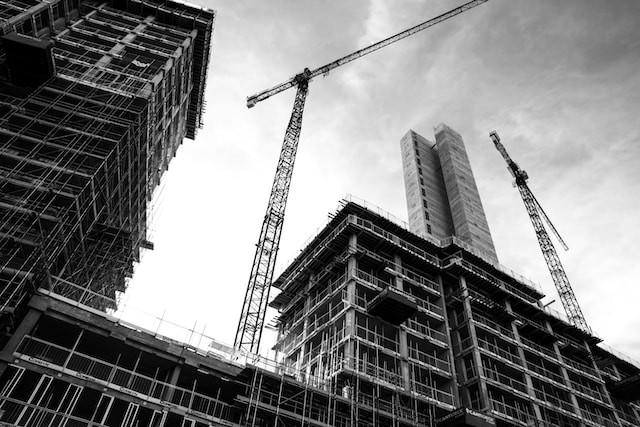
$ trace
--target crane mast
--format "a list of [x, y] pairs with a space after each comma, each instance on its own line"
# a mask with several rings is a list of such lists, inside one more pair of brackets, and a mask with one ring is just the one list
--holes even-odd
[[533, 226], [538, 242], [564, 309], [571, 323], [588, 333], [593, 333], [588, 325], [580, 308], [576, 297], [560, 259], [545, 227], [545, 223], [547, 224], [564, 248], [569, 249], [531, 191], [527, 184], [528, 176], [508, 154], [496, 131], [489, 134], [495, 146], [505, 160], [513, 177]]
[[266, 213], [263, 222], [251, 272], [235, 337], [234, 348], [240, 352], [258, 354], [259, 347], [269, 295], [284, 219], [286, 205], [300, 134], [305, 101], [308, 91], [308, 84], [315, 77], [328, 74], [331, 70], [389, 45], [488, 1], [489, 0], [472, 0], [454, 9], [383, 40], [313, 70], [306, 69], [287, 81], [247, 98], [247, 105], [250, 109], [257, 103], [292, 87], [298, 87], [290, 120], [286, 130]]

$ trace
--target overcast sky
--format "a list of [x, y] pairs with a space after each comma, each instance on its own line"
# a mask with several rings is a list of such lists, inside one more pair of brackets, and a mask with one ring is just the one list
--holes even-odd
[[[558, 298], [523, 204], [503, 161], [487, 135], [495, 128], [513, 158], [530, 174], [530, 187], [571, 249], [559, 254], [588, 323], [606, 343], [640, 361], [640, 169], [640, 2], [629, 0], [492, 0], [474, 9], [331, 72], [329, 76], [311, 81], [276, 272], [282, 271], [347, 193], [356, 195], [406, 220], [399, 140], [410, 128], [433, 141], [433, 127], [444, 121], [463, 136], [501, 263], [540, 284], [547, 294], [546, 302]], [[221, 341], [232, 344], [283, 136], [291, 111], [295, 90], [286, 91], [247, 110], [246, 97], [284, 81], [306, 68], [315, 68], [451, 9], [463, 2], [445, 1], [284, 1], [212, 0], [201, 4], [217, 11], [206, 97], [205, 126], [194, 141], [186, 140], [166, 173], [154, 224], [155, 250], [146, 252], [124, 299], [129, 307], [137, 307], [196, 328]]]

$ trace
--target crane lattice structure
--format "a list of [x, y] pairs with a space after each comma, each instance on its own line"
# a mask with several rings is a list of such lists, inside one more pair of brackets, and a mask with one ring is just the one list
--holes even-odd
[[292, 87], [297, 87], [292, 114], [286, 130], [266, 213], [263, 222], [240, 318], [235, 338], [234, 347], [237, 351], [257, 354], [259, 347], [269, 295], [283, 224], [286, 205], [300, 134], [305, 101], [308, 91], [308, 84], [315, 77], [328, 74], [331, 70], [439, 23], [488, 1], [489, 0], [473, 0], [434, 18], [417, 25], [388, 38], [313, 70], [307, 69], [285, 82], [247, 98], [247, 105], [250, 109], [257, 103]]
[[489, 134], [495, 146], [505, 160], [514, 179], [534, 228], [543, 256], [546, 262], [562, 304], [570, 322], [581, 329], [591, 334], [591, 329], [588, 325], [580, 308], [577, 299], [555, 248], [544, 225], [545, 222], [566, 251], [568, 247], [527, 185], [528, 174], [518, 166], [516, 162], [511, 159], [495, 130]]

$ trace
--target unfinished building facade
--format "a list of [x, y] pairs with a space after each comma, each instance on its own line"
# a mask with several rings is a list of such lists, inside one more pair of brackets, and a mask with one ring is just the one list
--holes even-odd
[[[625, 402], [640, 398], [639, 368], [596, 345], [600, 340], [567, 323], [566, 318], [542, 305], [543, 294], [536, 285], [470, 251], [454, 237], [437, 242], [417, 236], [401, 226], [354, 203], [347, 203], [273, 284], [282, 291], [271, 303], [279, 310], [279, 336], [275, 349], [280, 352], [282, 369], [294, 378], [358, 403], [355, 408], [335, 402], [333, 416], [363, 425], [434, 425], [437, 419], [445, 420], [457, 408], [465, 408], [489, 418], [477, 418], [472, 425], [525, 426], [631, 426], [640, 423], [639, 406]], [[628, 379], [623, 393], [622, 377]]]
[[238, 353], [214, 341], [205, 349], [183, 344], [118, 320], [103, 312], [41, 289], [30, 301], [25, 315], [0, 353], [0, 424], [24, 426], [133, 427], [275, 426], [470, 426], [479, 427], [502, 426], [609, 426], [632, 427], [640, 424], [640, 367], [599, 344], [598, 339], [567, 323], [560, 315], [539, 304], [543, 293], [516, 275], [494, 267], [449, 239], [437, 245], [414, 234], [382, 213], [369, 210], [362, 204], [346, 200], [327, 224], [274, 283], [281, 291], [271, 303], [280, 310], [277, 361]]
[[43, 288], [99, 309], [114, 308], [142, 248], [150, 248], [147, 226], [150, 201], [157, 184], [184, 138], [194, 138], [202, 123], [203, 101], [214, 12], [170, 1], [137, 0], [101, 2], [70, 0], [6, 0], [0, 6], [1, 41], [0, 64], [0, 314], [9, 331], [24, 313], [21, 308], [37, 288]]

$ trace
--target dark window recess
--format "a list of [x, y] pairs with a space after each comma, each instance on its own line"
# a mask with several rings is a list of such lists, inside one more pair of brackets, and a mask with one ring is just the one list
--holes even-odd
[[90, 419], [94, 413], [96, 407], [101, 394], [97, 391], [89, 388], [84, 388], [84, 389], [72, 413], [72, 415], [77, 417], [86, 419]]
[[420, 190], [422, 191], [421, 192], [423, 196], [426, 196], [426, 192], [424, 188]]
[[422, 171], [420, 167], [418, 169], [418, 174], [422, 175]]
[[419, 158], [416, 158], [416, 161], [418, 165], [421, 165], [421, 162]]
[[48, 11], [43, 12], [35, 15], [34, 17], [36, 25], [36, 31], [39, 31], [46, 27], [50, 26]]
[[99, 403], [95, 410], [92, 420], [97, 422], [101, 424], [104, 423], [110, 408], [113, 402], [113, 396], [103, 394], [100, 399]]
[[20, 23], [16, 24], [16, 32], [27, 35], [33, 36], [33, 27], [31, 19], [27, 19]]
[[432, 234], [432, 232], [430, 224], [427, 224], [427, 232], [430, 234]]
[[424, 213], [425, 215], [425, 220], [429, 221], [428, 220], [430, 219], [429, 214], [429, 213], [425, 211]]
[[420, 178], [420, 184], [423, 185], [424, 185], [424, 180], [421, 176]]

